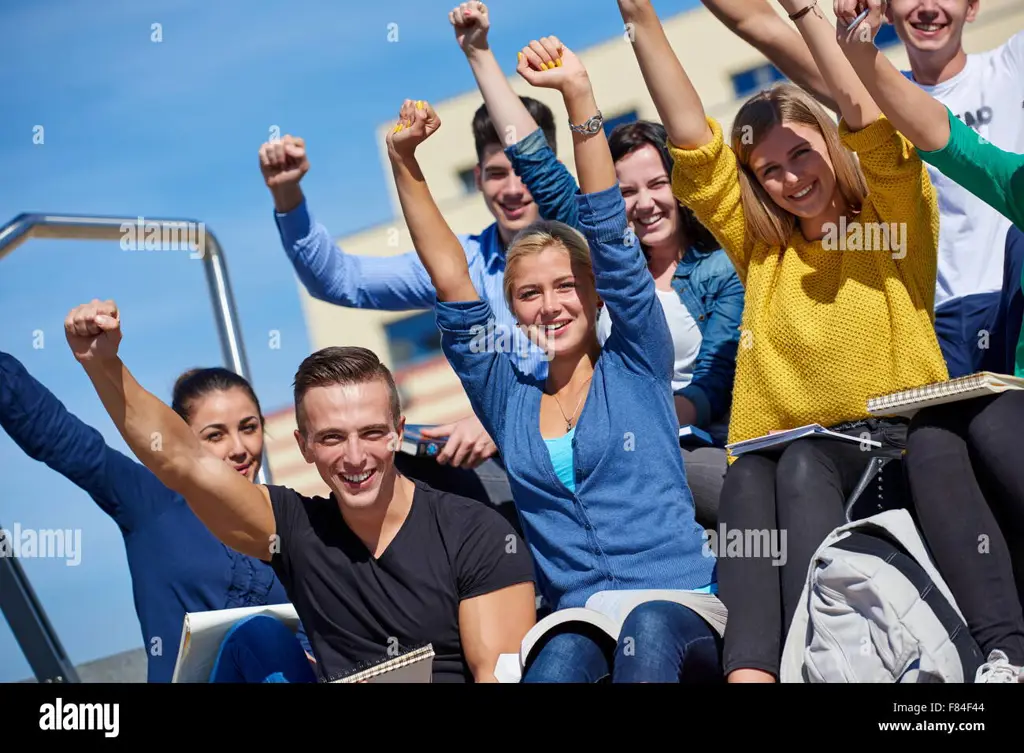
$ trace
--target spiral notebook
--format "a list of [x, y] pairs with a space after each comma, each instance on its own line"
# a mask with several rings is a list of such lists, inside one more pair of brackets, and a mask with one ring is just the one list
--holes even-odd
[[329, 683], [396, 683], [400, 684], [419, 683], [432, 683], [433, 659], [435, 655], [432, 644], [427, 644], [398, 656], [359, 666], [339, 677], [330, 678]]
[[868, 399], [867, 410], [872, 416], [897, 416], [910, 417], [923, 408], [931, 406], [1002, 393], [1008, 390], [1017, 390], [1024, 389], [1024, 379], [1007, 375], [988, 372], [979, 372], [974, 374]]

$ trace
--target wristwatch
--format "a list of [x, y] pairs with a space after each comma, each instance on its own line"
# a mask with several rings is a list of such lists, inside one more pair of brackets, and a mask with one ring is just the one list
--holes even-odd
[[593, 135], [600, 131], [603, 125], [604, 121], [602, 113], [598, 111], [597, 115], [591, 117], [583, 125], [575, 125], [570, 120], [569, 125], [570, 129], [574, 132], [586, 135]]

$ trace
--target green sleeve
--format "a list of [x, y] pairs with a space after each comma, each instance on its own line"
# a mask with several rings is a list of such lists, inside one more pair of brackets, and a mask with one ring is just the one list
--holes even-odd
[[931, 165], [981, 199], [1012, 221], [1018, 228], [1024, 231], [1024, 156], [1003, 150], [986, 141], [960, 120], [947, 108], [950, 127], [950, 139], [944, 148], [934, 151], [917, 150], [922, 160]]

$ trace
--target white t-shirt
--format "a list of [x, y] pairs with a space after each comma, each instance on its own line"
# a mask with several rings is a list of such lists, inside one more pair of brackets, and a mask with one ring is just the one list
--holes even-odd
[[[1012, 223], [984, 202], [928, 164], [929, 174], [937, 192], [940, 215], [940, 233], [938, 274], [935, 303], [936, 308], [949, 301], [970, 295], [1002, 290], [1006, 235]], [[1024, 32], [1019, 32], [1004, 44], [990, 51], [968, 55], [965, 69], [952, 78], [935, 86], [920, 87], [941, 102], [981, 136], [1002, 149], [1024, 154]], [[904, 75], [913, 80], [912, 72], [904, 71]]]
[[[667, 322], [672, 334], [675, 356], [672, 387], [674, 392], [689, 385], [692, 380], [694, 365], [702, 343], [702, 336], [697, 324], [675, 291], [656, 290], [666, 316]], [[601, 308], [597, 324], [599, 342], [603, 345], [610, 333], [612, 324], [606, 308]]]

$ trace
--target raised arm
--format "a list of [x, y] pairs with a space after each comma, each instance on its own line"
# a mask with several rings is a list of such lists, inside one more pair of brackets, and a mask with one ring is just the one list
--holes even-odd
[[895, 128], [920, 150], [936, 151], [945, 147], [950, 137], [950, 128], [946, 107], [904, 76], [874, 44], [874, 38], [884, 22], [882, 0], [835, 0], [835, 12], [840, 26], [847, 26], [866, 8], [869, 12], [847, 42], [846, 35], [841, 35], [840, 46], [867, 91]]
[[117, 355], [121, 339], [120, 316], [115, 303], [94, 301], [71, 311], [65, 321], [65, 334], [74, 356], [84, 368], [113, 422], [134, 454], [166, 486], [182, 495], [196, 515], [221, 542], [240, 552], [270, 562], [272, 553], [272, 541], [276, 528], [268, 494], [263, 486], [253, 484], [203, 448], [186, 423], [170, 408], [140, 386]]
[[713, 137], [702, 102], [670, 45], [660, 21], [649, 0], [617, 0], [621, 15], [629, 30], [635, 55], [648, 89], [670, 141], [676, 146], [685, 149], [695, 149], [711, 142]]
[[819, 0], [779, 0], [780, 4], [790, 15], [807, 45], [839, 108], [842, 118], [851, 130], [858, 131], [875, 122], [882, 113], [843, 53], [837, 40], [837, 35], [845, 35], [845, 24], [840, 24], [838, 31], [825, 16], [818, 5]]
[[299, 185], [310, 166], [305, 141], [287, 134], [282, 138], [264, 143], [259, 149], [259, 159], [264, 180], [273, 198], [275, 210], [274, 217], [282, 245], [300, 281], [313, 298], [332, 304], [355, 308], [394, 311], [429, 309], [437, 295], [415, 251], [393, 256], [363, 256], [346, 253], [336, 245], [325, 226], [315, 220]]
[[[577, 219], [575, 196], [578, 188], [572, 175], [556, 157], [553, 144], [548, 144], [545, 135], [523, 102], [510, 86], [488, 43], [488, 37], [491, 21], [488, 9], [482, 2], [464, 2], [448, 15], [454, 28], [456, 39], [466, 56], [495, 129], [505, 145], [505, 151], [515, 171], [526, 186], [544, 219], [555, 220], [575, 226]], [[543, 60], [546, 54], [538, 43], [537, 48], [518, 54], [518, 71], [532, 63], [558, 65], [557, 61]]]
[[107, 445], [99, 431], [83, 422], [66, 408], [58, 398], [28, 372], [24, 365], [10, 354], [0, 352], [0, 426], [27, 456], [44, 464], [82, 489], [115, 521], [125, 534], [143, 526], [176, 500], [179, 495], [166, 487], [144, 466]]
[[671, 376], [673, 357], [671, 334], [639, 243], [628, 227], [625, 208], [607, 138], [598, 118], [599, 110], [587, 72], [577, 56], [555, 37], [546, 37], [539, 42], [548, 57], [562, 60], [562, 66], [522, 69], [521, 74], [533, 85], [561, 91], [573, 130], [573, 142], [581, 193], [577, 198], [579, 218], [578, 227], [588, 242], [597, 291], [614, 323], [603, 349], [619, 354], [627, 367], [646, 376], [667, 380]]
[[778, 68], [789, 79], [809, 92], [820, 102], [834, 112], [838, 112], [838, 107], [807, 46], [798, 32], [778, 15], [766, 0], [702, 0], [705, 7], [733, 33], [756, 49]]
[[430, 105], [422, 101], [406, 100], [401, 108], [397, 124], [387, 135], [387, 145], [397, 190], [404, 216], [417, 252], [435, 287], [438, 299], [445, 302], [480, 300], [470, 276], [467, 259], [461, 245], [435, 203], [415, 156], [416, 147], [440, 127], [441, 121]]

